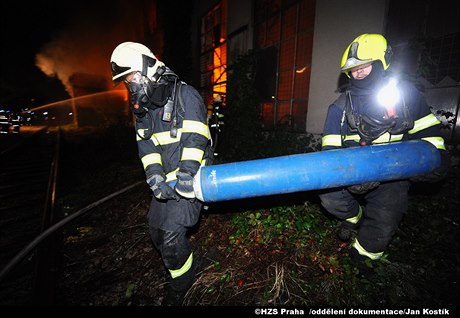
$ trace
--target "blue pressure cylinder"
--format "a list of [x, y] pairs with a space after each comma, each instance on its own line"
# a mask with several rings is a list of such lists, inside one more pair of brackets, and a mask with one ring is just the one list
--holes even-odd
[[429, 172], [440, 166], [440, 153], [431, 143], [421, 140], [384, 144], [284, 156], [201, 167], [194, 181], [194, 187], [197, 198], [204, 202], [213, 202], [289, 193], [345, 186], [372, 181], [386, 181], [407, 178]]

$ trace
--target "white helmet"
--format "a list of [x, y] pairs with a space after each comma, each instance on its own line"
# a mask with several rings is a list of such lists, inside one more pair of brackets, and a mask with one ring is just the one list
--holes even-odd
[[[116, 47], [112, 53], [111, 59], [112, 79], [116, 85], [117, 84], [124, 79], [126, 75], [135, 72], [139, 72], [151, 80], [157, 81], [159, 77], [165, 70], [165, 64], [157, 59], [156, 57], [149, 48], [142, 44], [134, 42], [123, 42]], [[159, 67], [161, 71], [159, 73]]]

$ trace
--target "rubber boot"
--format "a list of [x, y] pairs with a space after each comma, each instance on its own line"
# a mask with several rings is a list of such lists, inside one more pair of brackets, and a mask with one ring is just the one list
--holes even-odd
[[372, 263], [373, 261], [367, 257], [360, 255], [356, 249], [352, 248], [350, 252], [350, 258], [352, 263], [358, 270], [361, 277], [369, 279], [373, 277], [375, 273]]
[[182, 306], [187, 292], [189, 290], [175, 290], [173, 286], [171, 284], [167, 284], [165, 287], [166, 291], [166, 295], [163, 301], [162, 305], [165, 306]]
[[342, 241], [348, 243], [352, 241], [356, 236], [356, 232], [358, 227], [358, 225], [354, 225], [346, 221], [343, 221], [340, 225], [340, 226], [337, 233], [338, 238]]
[[162, 305], [167, 306], [182, 306], [186, 295], [193, 283], [195, 279], [195, 271], [196, 266], [194, 261], [191, 268], [187, 272], [180, 276], [175, 278], [168, 277], [165, 284], [166, 295], [163, 301]]

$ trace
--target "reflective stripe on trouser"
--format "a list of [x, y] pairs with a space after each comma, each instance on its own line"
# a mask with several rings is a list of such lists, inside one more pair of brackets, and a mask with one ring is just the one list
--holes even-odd
[[186, 236], [187, 230], [195, 225], [198, 221], [202, 205], [201, 201], [195, 200], [194, 202], [185, 199], [177, 200], [160, 201], [153, 198], [150, 207], [148, 216], [150, 233], [153, 243], [160, 253], [165, 266], [169, 273], [170, 287], [175, 290], [186, 290], [190, 287], [194, 280], [193, 263], [193, 256], [190, 244]]
[[327, 192], [319, 195], [321, 202], [322, 206], [330, 213], [338, 218], [338, 219], [343, 220], [342, 225], [349, 227], [355, 227], [358, 223], [362, 216], [362, 209], [355, 197], [351, 193], [345, 189], [329, 192]]
[[176, 278], [183, 275], [184, 274], [188, 271], [189, 271], [193, 263], [193, 253], [190, 253], [190, 255], [182, 267], [178, 269], [169, 269], [170, 274], [172, 278]]
[[352, 246], [356, 249], [359, 254], [366, 257], [371, 259], [374, 260], [381, 258], [383, 254], [383, 250], [382, 252], [374, 253], [368, 251], [362, 247], [357, 238], [355, 238], [355, 239]]
[[373, 260], [380, 258], [390, 242], [403, 216], [407, 212], [409, 183], [406, 181], [397, 181], [395, 182], [381, 183], [379, 187], [365, 195], [366, 205], [365, 215], [361, 222], [357, 236], [353, 244], [353, 248], [357, 250], [359, 254]]
[[344, 220], [346, 222], [350, 223], [354, 225], [357, 225], [360, 220], [361, 220], [363, 212], [362, 213], [362, 208], [360, 205], [358, 209], [358, 214], [352, 217], [350, 217]]

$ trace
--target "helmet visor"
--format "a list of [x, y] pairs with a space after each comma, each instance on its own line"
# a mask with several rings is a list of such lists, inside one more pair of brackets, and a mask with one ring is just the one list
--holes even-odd
[[123, 67], [118, 65], [114, 62], [111, 63], [112, 75], [112, 79], [116, 85], [117, 84], [124, 80], [124, 76], [132, 72], [131, 67]]
[[130, 73], [125, 76], [124, 77], [123, 81], [129, 84], [130, 83], [141, 83], [142, 79], [142, 76], [140, 72], [136, 71]]
[[353, 68], [355, 68], [369, 64], [374, 60], [375, 53], [373, 49], [366, 45], [361, 45], [357, 42], [353, 42], [349, 47], [348, 54], [344, 57], [346, 61], [342, 61], [342, 71], [348, 71]]

